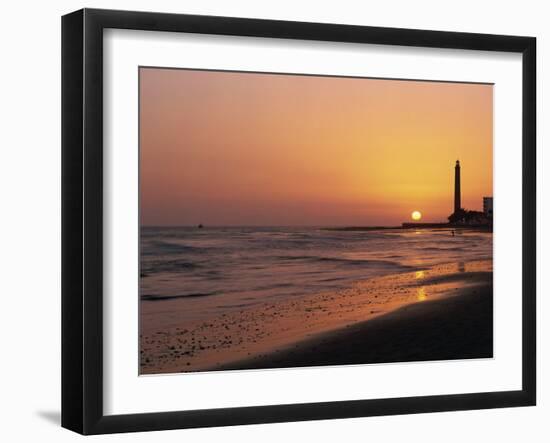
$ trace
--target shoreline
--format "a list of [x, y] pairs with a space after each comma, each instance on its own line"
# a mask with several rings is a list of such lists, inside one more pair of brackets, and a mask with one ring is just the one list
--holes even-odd
[[492, 284], [489, 283], [463, 289], [457, 294], [442, 299], [408, 305], [379, 317], [333, 331], [326, 332], [283, 349], [240, 361], [218, 366], [216, 370], [268, 369], [367, 364], [487, 358], [493, 358], [493, 311]]
[[[166, 327], [166, 317], [152, 315], [142, 308], [141, 316], [150, 315], [147, 319], [148, 329], [140, 331], [140, 374], [154, 374], [219, 370], [228, 368], [245, 370], [253, 360], [257, 368], [259, 358], [267, 358], [261, 367], [270, 367], [267, 361], [273, 361], [273, 355], [318, 338], [326, 334], [336, 334], [340, 331], [368, 322], [404, 307], [459, 295], [465, 296], [464, 290], [477, 288], [492, 282], [492, 260], [483, 260], [464, 263], [451, 263], [417, 271], [394, 274], [357, 281], [349, 288], [310, 295], [288, 300], [262, 303], [255, 307], [225, 314], [205, 320], [185, 322], [182, 327], [175, 321], [178, 313], [173, 312], [172, 326]], [[295, 359], [288, 354], [288, 361], [278, 367], [289, 367]], [[173, 301], [174, 305], [166, 304], [168, 311], [179, 302]], [[340, 364], [341, 356], [329, 364]]]

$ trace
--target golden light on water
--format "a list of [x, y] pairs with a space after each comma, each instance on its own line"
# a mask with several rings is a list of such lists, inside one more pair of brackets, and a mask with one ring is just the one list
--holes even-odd
[[422, 217], [422, 216], [421, 212], [417, 211], [413, 211], [411, 215], [411, 218], [416, 221], [420, 220]]
[[417, 289], [417, 300], [420, 301], [424, 301], [427, 299], [427, 295], [425, 289], [425, 287], [421, 287]]

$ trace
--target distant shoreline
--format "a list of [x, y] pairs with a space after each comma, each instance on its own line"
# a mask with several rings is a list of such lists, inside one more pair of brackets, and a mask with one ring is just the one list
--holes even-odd
[[198, 225], [140, 225], [140, 229], [225, 229], [316, 229], [328, 231], [366, 231], [389, 230], [427, 229], [438, 229], [471, 230], [480, 230], [488, 232], [492, 232], [492, 227], [485, 225], [455, 225], [447, 223], [410, 223], [406, 222], [401, 225], [395, 226], [333, 226], [311, 225], [276, 225], [272, 226], [262, 225], [205, 225], [201, 228], [198, 228]]
[[390, 230], [404, 230], [421, 229], [464, 230], [487, 232], [492, 232], [493, 230], [491, 226], [481, 225], [455, 225], [444, 223], [403, 223], [403, 225], [390, 227], [384, 226], [361, 226], [339, 227], [320, 228], [323, 230], [332, 231], [367, 231]]

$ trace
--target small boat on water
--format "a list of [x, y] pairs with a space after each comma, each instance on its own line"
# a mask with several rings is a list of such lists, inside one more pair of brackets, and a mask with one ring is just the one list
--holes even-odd
[[198, 229], [202, 229], [204, 227], [203, 224], [199, 224], [198, 227]]

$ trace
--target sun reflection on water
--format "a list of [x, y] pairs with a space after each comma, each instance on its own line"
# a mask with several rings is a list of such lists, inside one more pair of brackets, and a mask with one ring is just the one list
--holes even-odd
[[417, 289], [417, 300], [419, 301], [423, 301], [427, 299], [427, 295], [425, 291], [425, 287], [421, 287]]

